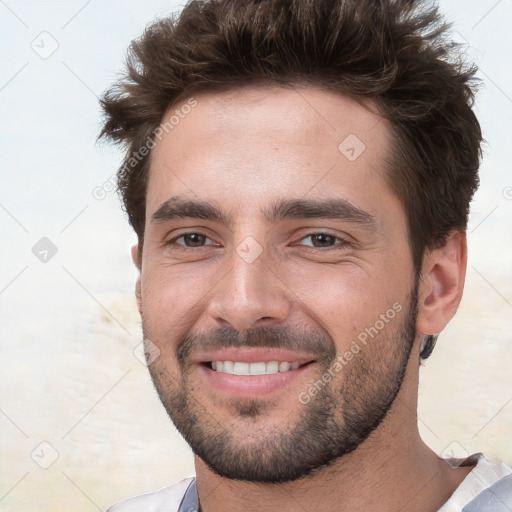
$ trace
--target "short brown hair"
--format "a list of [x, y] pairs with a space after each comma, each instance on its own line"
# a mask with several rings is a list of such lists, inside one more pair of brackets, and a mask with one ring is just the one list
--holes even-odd
[[[476, 66], [465, 66], [457, 44], [447, 41], [448, 26], [433, 3], [402, 0], [192, 0], [179, 15], [158, 21], [148, 26], [141, 38], [132, 42], [129, 50], [126, 74], [101, 98], [106, 120], [100, 136], [125, 144], [126, 158], [118, 171], [118, 185], [128, 216], [142, 246], [145, 223], [145, 205], [150, 156], [147, 148], [169, 107], [197, 93], [232, 89], [261, 83], [291, 86], [302, 85], [320, 87], [358, 98], [369, 98], [374, 101], [381, 115], [391, 121], [394, 139], [387, 177], [389, 185], [404, 205], [408, 222], [410, 244], [415, 271], [419, 272], [425, 250], [442, 245], [452, 230], [466, 230], [470, 201], [477, 187], [482, 136], [478, 120], [472, 111]], [[138, 151], [144, 146], [146, 150], [142, 158]]]

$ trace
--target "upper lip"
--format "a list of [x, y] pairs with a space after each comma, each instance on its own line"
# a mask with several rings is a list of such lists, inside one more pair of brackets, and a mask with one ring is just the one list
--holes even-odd
[[289, 350], [274, 348], [259, 348], [241, 347], [239, 348], [227, 348], [215, 351], [203, 353], [193, 359], [193, 363], [205, 363], [215, 361], [232, 361], [249, 363], [274, 361], [281, 362], [296, 362], [303, 364], [313, 361], [315, 358], [311, 355], [296, 352]]

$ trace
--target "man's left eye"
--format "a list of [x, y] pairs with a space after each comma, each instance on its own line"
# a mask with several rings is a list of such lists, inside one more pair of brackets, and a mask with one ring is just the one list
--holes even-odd
[[312, 247], [319, 248], [332, 247], [338, 244], [342, 246], [347, 244], [347, 241], [339, 237], [326, 233], [318, 233], [314, 234], [310, 234], [301, 240], [310, 240], [310, 243], [302, 244]]

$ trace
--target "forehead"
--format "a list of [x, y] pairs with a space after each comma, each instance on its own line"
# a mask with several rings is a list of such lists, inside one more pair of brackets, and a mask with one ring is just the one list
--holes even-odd
[[354, 99], [331, 91], [303, 88], [256, 87], [225, 92], [199, 94], [190, 101], [170, 107], [161, 123], [172, 120], [152, 151], [146, 213], [148, 218], [170, 196], [184, 196], [223, 204], [229, 209], [238, 209], [238, 214], [256, 214], [264, 205], [284, 196], [298, 198], [340, 196], [356, 205], [380, 203], [383, 191], [391, 195], [385, 180], [386, 164], [391, 135], [389, 125], [376, 112], [376, 107], [369, 102], [364, 106]]

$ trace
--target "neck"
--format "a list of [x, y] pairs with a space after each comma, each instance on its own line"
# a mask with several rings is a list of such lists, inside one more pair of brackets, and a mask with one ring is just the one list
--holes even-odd
[[404, 384], [386, 418], [364, 443], [353, 452], [338, 459], [330, 467], [321, 469], [301, 480], [279, 484], [265, 484], [230, 480], [214, 474], [202, 460], [196, 457], [197, 484], [202, 512], [233, 512], [237, 511], [256, 512], [261, 510], [285, 512], [301, 509], [343, 512], [357, 510], [368, 512], [395, 512], [402, 509], [411, 512], [436, 512], [460, 484], [472, 467], [453, 468], [436, 454], [422, 441], [417, 428], [417, 410], [418, 360], [413, 353], [410, 359]]

